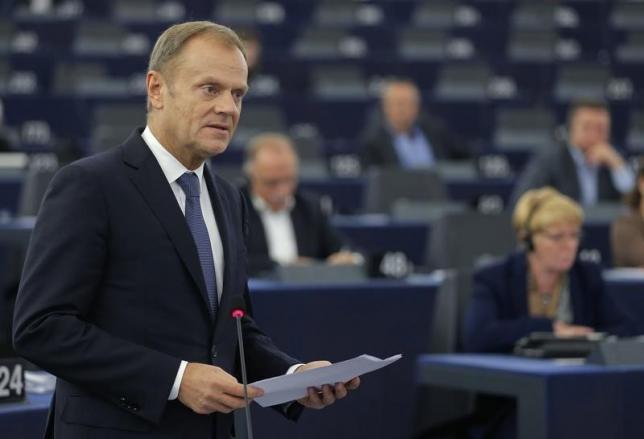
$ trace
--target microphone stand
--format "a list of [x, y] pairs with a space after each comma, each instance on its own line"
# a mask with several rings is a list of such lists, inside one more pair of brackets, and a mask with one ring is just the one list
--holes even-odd
[[246, 404], [244, 409], [245, 411], [245, 416], [247, 432], [247, 439], [253, 439], [253, 435], [251, 417], [250, 406], [248, 398], [247, 386], [248, 386], [244, 348], [244, 346], [242, 334], [241, 319], [245, 314], [244, 309], [237, 308], [232, 311], [232, 317], [236, 319], [236, 324], [241, 363], [242, 379], [244, 394], [244, 399]]

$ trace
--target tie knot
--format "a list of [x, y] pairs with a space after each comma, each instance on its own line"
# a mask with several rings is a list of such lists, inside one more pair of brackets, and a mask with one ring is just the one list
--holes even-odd
[[199, 197], [200, 195], [199, 180], [196, 174], [192, 172], [187, 172], [180, 176], [177, 180], [177, 182], [184, 192], [187, 197]]

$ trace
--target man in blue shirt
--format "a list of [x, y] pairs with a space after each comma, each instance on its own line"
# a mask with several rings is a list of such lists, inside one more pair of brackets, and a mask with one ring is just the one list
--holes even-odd
[[531, 159], [516, 185], [512, 199], [516, 200], [529, 189], [550, 186], [578, 201], [585, 206], [592, 206], [599, 202], [618, 201], [622, 195], [630, 191], [634, 184], [634, 174], [623, 158], [610, 142], [610, 115], [606, 104], [594, 102], [580, 102], [571, 106], [568, 119], [568, 140], [566, 144], [550, 147], [546, 147]]
[[405, 79], [391, 79], [382, 87], [380, 111], [374, 114], [361, 139], [361, 156], [363, 164], [367, 167], [374, 166], [390, 166], [406, 168], [429, 168], [435, 165], [436, 161], [468, 158], [469, 154], [467, 146], [462, 142], [439, 121], [422, 114], [421, 109], [421, 97], [419, 89], [412, 81]]

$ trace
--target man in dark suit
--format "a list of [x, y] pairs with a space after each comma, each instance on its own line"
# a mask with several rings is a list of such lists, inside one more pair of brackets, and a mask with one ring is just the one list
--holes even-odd
[[436, 161], [465, 159], [470, 157], [468, 147], [452, 133], [438, 120], [421, 114], [421, 101], [419, 89], [412, 81], [403, 79], [392, 79], [382, 87], [380, 112], [374, 114], [361, 137], [360, 144], [360, 151], [362, 162], [365, 167], [376, 166], [390, 166], [406, 168], [432, 167]]
[[298, 173], [298, 159], [291, 140], [282, 134], [274, 133], [265, 133], [254, 137], [249, 143], [244, 168], [250, 184], [244, 191], [249, 203], [249, 237], [247, 245], [250, 272], [255, 276], [271, 270], [277, 265], [306, 264], [316, 260], [325, 260], [332, 264], [347, 264], [360, 262], [360, 255], [344, 250], [344, 244], [336, 231], [331, 225], [318, 200], [297, 189]]
[[[148, 117], [146, 130], [138, 129], [121, 146], [64, 167], [54, 178], [45, 197], [30, 243], [14, 315], [14, 344], [19, 353], [58, 377], [48, 428], [49, 436], [68, 438], [231, 438], [232, 411], [244, 406], [243, 387], [235, 377], [238, 367], [235, 325], [229, 316], [234, 298], [247, 295], [244, 237], [247, 212], [239, 192], [204, 166], [204, 161], [226, 150], [239, 119], [243, 97], [247, 89], [247, 67], [242, 44], [231, 29], [208, 22], [189, 22], [170, 27], [159, 37], [152, 52], [147, 77]], [[319, 367], [329, 362], [302, 364], [280, 351], [249, 317], [243, 321], [249, 380]], [[320, 409], [359, 384], [357, 379], [346, 383], [311, 391], [299, 404]], [[296, 417], [297, 403], [282, 408], [287, 417]], [[249, 388], [249, 398], [260, 396], [260, 389]]]
[[526, 190], [547, 186], [551, 186], [585, 206], [590, 206], [599, 202], [618, 201], [623, 195], [631, 190], [634, 184], [634, 174], [614, 147], [609, 141], [610, 133], [610, 115], [605, 104], [594, 102], [579, 102], [570, 107], [568, 119], [568, 140], [566, 144], [558, 145], [550, 148], [546, 147], [532, 158], [518, 181], [512, 196], [513, 204]]

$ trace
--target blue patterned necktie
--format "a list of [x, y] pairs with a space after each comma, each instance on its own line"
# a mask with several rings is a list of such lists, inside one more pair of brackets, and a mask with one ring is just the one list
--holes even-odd
[[218, 304], [216, 277], [215, 267], [211, 244], [201, 208], [200, 201], [200, 189], [199, 180], [196, 174], [192, 172], [186, 172], [176, 180], [186, 196], [185, 211], [185, 217], [189, 228], [195, 242], [210, 304], [212, 316], [216, 316]]

